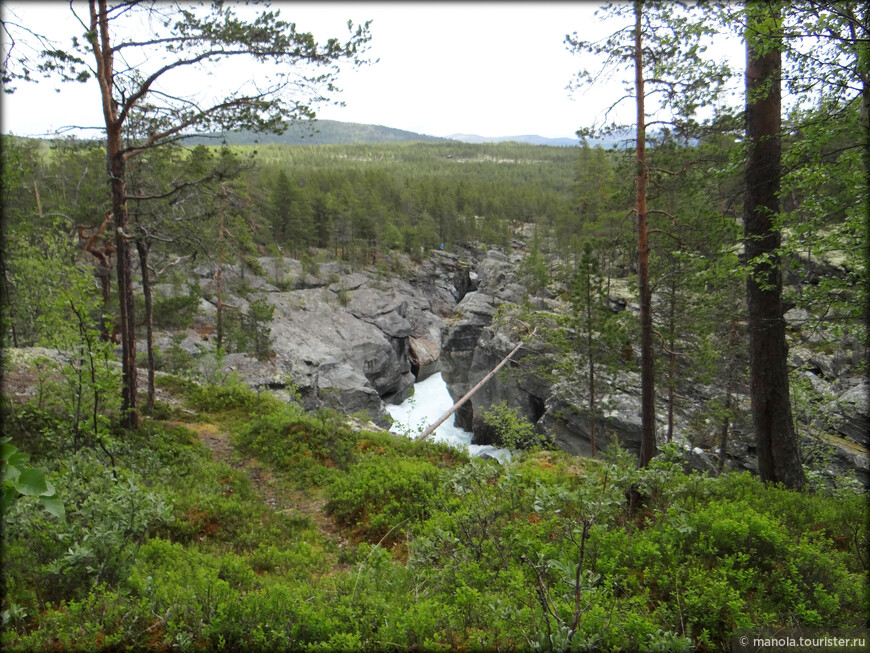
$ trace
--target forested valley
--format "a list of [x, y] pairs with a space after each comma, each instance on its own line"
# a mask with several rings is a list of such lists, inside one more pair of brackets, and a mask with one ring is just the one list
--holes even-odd
[[[752, 137], [734, 115], [690, 129], [653, 127], [613, 148], [445, 141], [357, 142], [318, 145], [187, 143], [161, 120], [133, 124], [107, 160], [107, 140], [2, 138], [3, 247], [2, 266], [2, 644], [5, 650], [737, 650], [740, 633], [806, 632], [866, 637], [868, 620], [868, 446], [867, 345], [868, 165], [866, 102], [842, 102], [833, 94], [795, 108], [783, 119], [777, 201], [769, 237], [753, 235]], [[511, 450], [499, 460], [421, 436], [423, 426], [396, 433], [384, 406], [412, 399], [415, 383], [440, 372], [454, 401], [474, 390], [455, 416], [475, 443]], [[775, 431], [769, 453], [759, 431], [757, 329], [783, 328], [785, 403], [790, 433]], [[756, 322], [755, 292], [776, 294], [778, 315]], [[478, 389], [483, 376], [510, 358], [502, 372]]]

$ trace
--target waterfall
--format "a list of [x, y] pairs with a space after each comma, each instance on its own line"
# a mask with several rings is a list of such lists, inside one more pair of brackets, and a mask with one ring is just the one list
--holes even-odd
[[[414, 395], [399, 405], [387, 405], [386, 409], [395, 421], [390, 430], [395, 433], [412, 437], [420, 433], [450, 409], [454, 403], [440, 372], [414, 385]], [[441, 441], [458, 448], [466, 448], [471, 456], [479, 456], [485, 454], [502, 461], [510, 459], [510, 450], [487, 445], [477, 445], [471, 444], [472, 433], [452, 425], [454, 419], [450, 418], [438, 427], [431, 438], [436, 441]]]

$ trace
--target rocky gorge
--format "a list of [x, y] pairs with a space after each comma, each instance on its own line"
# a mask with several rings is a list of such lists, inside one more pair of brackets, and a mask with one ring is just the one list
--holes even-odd
[[[530, 334], [531, 326], [519, 318], [521, 305], [534, 314], [557, 314], [568, 309], [550, 288], [531, 294], [518, 277], [524, 244], [517, 240], [510, 251], [469, 245], [454, 252], [432, 251], [418, 263], [405, 256], [389, 261], [389, 267], [354, 269], [344, 263], [261, 257], [252, 267], [223, 266], [220, 302], [244, 314], [259, 299], [275, 308], [269, 328], [269, 356], [230, 353], [217, 359], [214, 354], [218, 290], [215, 266], [201, 265], [194, 270], [193, 293], [201, 298], [189, 328], [157, 330], [154, 344], [164, 361], [170, 351], [180, 352], [197, 366], [202, 377], [233, 374], [252, 388], [298, 398], [306, 409], [331, 408], [387, 428], [391, 419], [384, 405], [400, 403], [412, 393], [414, 384], [440, 371], [455, 402]], [[507, 368], [480, 389], [456, 414], [456, 425], [473, 432], [473, 444], [500, 444], [482, 418], [488, 409], [502, 402], [514, 409], [557, 447], [577, 455], [591, 455], [590, 422], [581, 380], [551, 372], [551, 362], [557, 354], [539, 339], [528, 339]], [[813, 456], [820, 474], [829, 478], [853, 478], [870, 487], [868, 383], [856, 370], [857, 357], [794, 336], [790, 351], [791, 363], [823, 402], [799, 429], [806, 457]], [[599, 451], [614, 437], [625, 450], [640, 451], [640, 376], [628, 363], [607, 384], [595, 426]], [[714, 472], [719, 463], [718, 425], [697, 419], [700, 408], [722, 388], [695, 385], [681, 395], [674, 414], [674, 439], [685, 451], [691, 467]], [[725, 464], [730, 468], [756, 470], [747, 388], [739, 388], [734, 395], [738, 418], [730, 424]], [[168, 298], [192, 291], [177, 284], [157, 284], [156, 297]], [[797, 308], [785, 315], [795, 336], [808, 317]], [[657, 408], [660, 442], [666, 429], [667, 409], [660, 390]], [[636, 311], [629, 298], [612, 297], [612, 311]], [[140, 343], [140, 366], [145, 359], [144, 343]]]
[[[384, 403], [398, 403], [407, 398], [415, 383], [440, 370], [454, 400], [458, 400], [509, 353], [531, 328], [516, 317], [516, 308], [523, 303], [539, 312], [564, 312], [566, 306], [547, 289], [531, 295], [518, 276], [524, 244], [517, 241], [510, 251], [467, 246], [454, 253], [433, 250], [418, 264], [405, 257], [391, 262], [391, 270], [355, 270], [335, 261], [307, 267], [295, 259], [260, 259], [261, 275], [235, 268], [236, 278], [246, 289], [246, 298], [231, 295], [223, 300], [243, 310], [254, 297], [266, 298], [275, 309], [270, 331], [272, 355], [265, 361], [242, 353], [228, 354], [222, 365], [254, 388], [296, 392], [308, 410], [326, 406], [348, 414], [365, 415], [380, 427], [390, 424]], [[791, 363], [825, 402], [814, 418], [800, 428], [804, 450], [816, 457], [823, 477], [853, 477], [870, 486], [868, 385], [845, 350], [827, 350], [795, 337], [790, 350]], [[456, 413], [456, 425], [472, 431], [474, 444], [497, 444], [482, 418], [487, 409], [502, 402], [515, 409], [558, 447], [578, 455], [590, 455], [590, 423], [578, 380], [546, 373], [548, 357], [555, 355], [537, 340], [529, 340], [506, 370], [486, 384]], [[640, 375], [627, 364], [610, 382], [601, 403], [606, 407], [596, 424], [600, 449], [615, 437], [623, 448], [636, 452], [640, 445]], [[674, 417], [674, 440], [686, 450], [691, 466], [701, 470], [715, 470], [718, 462], [717, 426], [692, 419], [702, 405], [722, 389], [698, 385], [679, 398]], [[754, 444], [746, 387], [734, 394], [739, 416], [730, 426], [726, 466], [755, 471]], [[201, 355], [212, 346], [207, 337], [215, 311], [214, 271], [204, 267], [198, 270], [198, 283], [204, 298], [196, 324], [186, 332], [179, 345], [193, 355]], [[785, 316], [796, 335], [807, 316], [795, 308]], [[667, 411], [660, 391], [657, 409], [660, 436], [664, 433]], [[611, 303], [613, 311], [637, 310], [630, 302], [616, 296]], [[156, 344], [166, 348], [170, 334], [165, 334]]]

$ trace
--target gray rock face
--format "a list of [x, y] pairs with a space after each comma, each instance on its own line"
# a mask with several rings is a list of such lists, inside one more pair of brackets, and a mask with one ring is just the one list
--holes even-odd
[[[482, 416], [491, 407], [504, 401], [532, 423], [540, 433], [551, 436], [558, 447], [578, 455], [591, 455], [591, 426], [585, 387], [580, 379], [561, 378], [541, 368], [541, 361], [552, 360], [553, 352], [520, 350], [510, 365], [482, 388], [457, 412], [456, 425], [473, 431], [474, 444], [493, 444], [493, 437]], [[515, 288], [515, 262], [501, 252], [489, 251], [478, 265], [478, 292], [466, 296], [456, 308], [456, 317], [445, 327], [442, 350], [442, 373], [454, 400], [458, 400], [500, 362], [522, 337], [509, 318], [492, 322], [498, 306], [513, 303], [519, 293]], [[815, 425], [799, 424], [804, 452], [828, 448], [826, 476], [851, 476], [870, 487], [870, 441], [870, 402], [867, 382], [847, 376], [855, 366], [853, 358], [838, 350], [830, 355], [795, 345], [791, 353], [791, 364], [796, 366], [818, 397], [831, 397], [825, 412], [833, 430], [819, 439]], [[627, 450], [639, 453], [641, 440], [640, 378], [636, 373], [621, 372], [597, 398], [600, 412], [595, 419], [596, 447], [604, 449], [614, 437]], [[686, 390], [675, 411], [674, 440], [687, 452], [688, 465], [705, 472], [718, 468], [720, 424], [699, 422], [695, 415], [711, 398], [724, 396], [722, 388], [699, 386]], [[739, 417], [730, 425], [726, 453], [726, 467], [758, 472], [747, 388], [739, 388], [732, 398]], [[662, 445], [667, 426], [667, 405], [662, 391], [657, 395], [657, 432]], [[532, 297], [539, 310], [560, 312], [557, 301]], [[795, 325], [807, 317], [795, 310], [788, 318]]]
[[831, 409], [839, 414], [840, 420], [838, 420], [837, 431], [843, 437], [870, 450], [870, 384], [863, 380], [859, 385], [854, 386], [841, 394]]
[[[469, 402], [470, 421], [474, 444], [495, 444], [494, 435], [484, 421], [483, 414], [492, 407], [503, 402], [517, 410], [520, 415], [536, 426], [537, 431], [550, 437], [558, 447], [577, 455], [591, 455], [591, 425], [585, 389], [573, 379], [560, 378], [540, 366], [541, 361], [551, 360], [555, 353], [546, 351], [539, 341], [532, 340], [512, 360], [506, 368], [475, 393]], [[623, 449], [639, 453], [641, 438], [639, 379], [637, 373], [621, 373], [609, 391], [598, 397], [598, 414], [595, 419], [596, 446], [598, 450], [605, 448], [614, 437]], [[483, 328], [473, 355], [466, 384], [469, 388], [502, 361], [525, 334], [518, 332], [517, 325], [500, 324]]]
[[419, 289], [421, 294], [429, 303], [431, 311], [442, 318], [446, 318], [452, 315], [456, 304], [460, 301], [470, 292], [476, 288], [476, 282], [472, 280], [471, 271], [471, 264], [456, 254], [435, 250], [420, 265], [411, 284]]
[[[303, 264], [292, 259], [258, 259], [264, 277], [233, 266], [225, 266], [222, 272], [223, 301], [245, 312], [253, 299], [264, 298], [275, 307], [273, 321], [269, 326], [274, 356], [265, 362], [239, 353], [226, 357], [224, 371], [232, 371], [252, 387], [278, 389], [293, 385], [308, 410], [327, 405], [344, 413], [365, 412], [382, 427], [390, 422], [383, 403], [404, 401], [417, 377], [423, 378], [439, 369], [444, 316], [452, 315], [457, 302], [472, 288], [470, 265], [458, 255], [438, 251], [402, 277], [352, 270], [339, 263]], [[214, 331], [214, 307], [218, 301], [214, 267], [202, 264], [196, 271], [207, 309], [181, 340], [182, 349], [194, 356], [205, 356], [214, 348], [207, 334]], [[168, 334], [158, 341], [158, 346], [171, 344]]]
[[[576, 385], [567, 381], [561, 381], [553, 388], [553, 392], [546, 400], [544, 413], [538, 425], [543, 432], [551, 435], [557, 446], [576, 455], [590, 456], [592, 452], [591, 441], [591, 422], [588, 411], [588, 399], [578, 396]], [[596, 449], [599, 451], [607, 447], [612, 439], [616, 438], [622, 448], [639, 454], [642, 434], [640, 397], [636, 394], [614, 392], [599, 399], [607, 408], [595, 418]]]
[[[479, 338], [484, 328], [490, 324], [496, 312], [493, 297], [477, 291], [466, 295], [457, 306], [454, 321], [446, 326], [442, 341], [442, 375], [453, 400], [457, 401], [472, 387], [471, 366], [477, 347]], [[472, 429], [472, 403], [468, 402], [456, 412], [455, 425], [468, 430]]]
[[[416, 267], [406, 258], [402, 259], [403, 275], [380, 275], [366, 271], [354, 271], [339, 263], [306, 264], [287, 258], [258, 260], [264, 276], [227, 265], [223, 273], [224, 300], [246, 311], [249, 300], [265, 296], [276, 308], [271, 329], [275, 357], [263, 362], [240, 354], [228, 357], [225, 365], [254, 387], [280, 388], [293, 382], [308, 409], [327, 405], [345, 413], [364, 412], [382, 426], [388, 421], [383, 402], [398, 402], [407, 397], [411, 385], [440, 369], [455, 402], [499, 363], [525, 335], [527, 327], [509, 317], [493, 322], [499, 309], [528, 301], [537, 311], [559, 313], [566, 309], [546, 293], [530, 297], [516, 277], [523, 255], [470, 246], [453, 253], [434, 251]], [[591, 454], [591, 424], [583, 379], [561, 378], [546, 366], [555, 354], [532, 344], [515, 355], [514, 361], [458, 411], [454, 423], [473, 432], [475, 444], [492, 443], [493, 435], [482, 419], [487, 409], [502, 402], [516, 409], [561, 448], [579, 455]], [[824, 444], [832, 449], [827, 475], [853, 474], [870, 486], [868, 385], [863, 378], [847, 376], [862, 356], [860, 348], [847, 345], [830, 350], [830, 334], [813, 333], [791, 347], [790, 360], [817, 396], [825, 398], [826, 423], [831, 425]], [[598, 396], [600, 413], [595, 420], [596, 447], [603, 450], [613, 437], [627, 450], [640, 451], [640, 381], [636, 373], [622, 371]], [[686, 389], [676, 413], [675, 437], [696, 469], [709, 470], [718, 464], [718, 424], [701, 425], [692, 415], [711, 398], [722, 396], [722, 388], [699, 386]], [[730, 427], [726, 463], [731, 468], [756, 470], [755, 446], [746, 388], [740, 388], [733, 398], [741, 415]], [[213, 331], [216, 284], [213, 268], [200, 265], [198, 282], [206, 298], [194, 326], [179, 341], [182, 349], [196, 356], [206, 355], [213, 347], [206, 334]], [[613, 280], [612, 310], [636, 310], [630, 293]], [[814, 320], [805, 310], [793, 309], [784, 317], [795, 334]], [[657, 429], [662, 440], [666, 429], [666, 404], [660, 391]], [[804, 449], [819, 448], [819, 441], [805, 438]]]

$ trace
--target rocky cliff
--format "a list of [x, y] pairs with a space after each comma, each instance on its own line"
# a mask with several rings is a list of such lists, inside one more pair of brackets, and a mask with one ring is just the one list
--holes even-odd
[[[803, 337], [798, 326], [808, 317], [794, 308], [786, 317], [792, 328], [791, 365], [800, 371], [817, 399], [824, 398], [822, 403], [797, 412], [804, 456], [826, 477], [854, 477], [865, 486], [870, 486], [868, 382], [859, 373], [855, 354], [845, 355], [846, 349], [825, 352]], [[480, 277], [477, 292], [468, 295], [458, 304], [455, 317], [445, 325], [442, 354], [442, 372], [455, 399], [463, 395], [510, 352], [526, 332], [516, 318], [516, 305], [524, 301], [540, 314], [569, 310], [550, 297], [530, 297], [518, 283], [516, 272], [521, 256], [489, 251], [471, 260]], [[550, 360], [565, 353], [547, 351], [540, 343], [530, 342], [501, 374], [477, 392], [457, 415], [456, 424], [474, 431], [473, 443], [493, 444], [493, 436], [481, 417], [490, 407], [503, 402], [517, 410], [562, 449], [583, 456], [591, 453], [588, 401], [579, 380], [553, 374]], [[641, 437], [639, 373], [626, 369], [609, 379], [606, 391], [597, 399], [604, 409], [594, 422], [599, 450], [615, 437], [623, 448], [639, 452]], [[694, 386], [680, 396], [674, 419], [674, 440], [686, 450], [691, 464], [699, 470], [714, 470], [718, 463], [718, 425], [696, 419], [700, 407], [723, 390], [718, 387]], [[730, 425], [726, 461], [729, 467], [756, 471], [754, 439], [749, 411], [749, 398], [744, 389], [733, 398], [740, 417]], [[660, 390], [656, 414], [659, 437], [666, 431], [667, 409]], [[613, 311], [637, 311], [637, 307], [625, 301], [612, 301]], [[815, 330], [809, 339], [824, 343], [833, 340]]]
[[[354, 270], [340, 263], [305, 264], [290, 258], [258, 260], [258, 274], [229, 266], [223, 268], [222, 302], [244, 312], [258, 298], [274, 306], [269, 357], [233, 353], [218, 361], [214, 356], [217, 291], [214, 268], [202, 265], [194, 273], [202, 300], [191, 328], [158, 332], [155, 343], [165, 359], [174, 348], [205, 369], [209, 364], [221, 374], [236, 373], [242, 381], [258, 389], [298, 394], [306, 408], [332, 407], [346, 414], [362, 413], [383, 427], [390, 422], [384, 403], [404, 401], [416, 381], [440, 370], [455, 401], [487, 374], [529, 333], [531, 326], [522, 320], [521, 304], [538, 319], [567, 310], [567, 306], [546, 291], [531, 296], [516, 275], [523, 257], [519, 245], [509, 252], [468, 247], [457, 253], [433, 251], [419, 264], [405, 257], [389, 261], [391, 270]], [[817, 329], [804, 338], [801, 326], [809, 317], [796, 308], [785, 315], [792, 330], [791, 362], [817, 400], [798, 412], [805, 455], [827, 476], [853, 475], [870, 487], [868, 383], [856, 371], [856, 357], [830, 347]], [[500, 374], [483, 387], [456, 415], [456, 424], [473, 432], [474, 444], [498, 444], [482, 417], [489, 408], [503, 402], [517, 410], [562, 449], [582, 456], [591, 453], [589, 408], [580, 380], [553, 371], [554, 357], [566, 354], [552, 351], [538, 339], [531, 339]], [[615, 437], [626, 450], [640, 450], [640, 376], [628, 366], [611, 377], [599, 399], [604, 409], [594, 420], [599, 450]], [[696, 385], [682, 391], [675, 415], [674, 439], [685, 448], [694, 467], [705, 470], [718, 466], [718, 426], [698, 419], [700, 407], [723, 389]], [[756, 457], [747, 395], [738, 391], [734, 398], [741, 417], [730, 424], [726, 463], [733, 468], [754, 470]], [[660, 391], [657, 409], [659, 433], [665, 433], [667, 410]], [[636, 305], [618, 298], [610, 303], [613, 311], [637, 311]], [[159, 298], [185, 291], [164, 283], [156, 288]]]
[[[353, 270], [339, 263], [304, 264], [292, 259], [260, 259], [260, 276], [236, 267], [224, 267], [222, 302], [244, 312], [253, 300], [264, 299], [275, 308], [270, 326], [271, 356], [265, 361], [246, 354], [229, 354], [223, 362], [223, 372], [236, 372], [244, 382], [256, 388], [290, 389], [299, 394], [306, 408], [332, 407], [346, 414], [364, 412], [381, 427], [390, 424], [383, 402], [399, 403], [406, 398], [415, 381], [439, 370], [443, 323], [471, 287], [470, 269], [458, 255], [436, 251], [419, 266], [404, 258], [400, 263], [407, 271], [406, 275]], [[196, 272], [204, 301], [195, 326], [185, 332], [179, 346], [187, 353], [198, 357], [213, 350], [217, 293], [214, 268], [202, 265]], [[156, 341], [157, 346], [166, 349], [178, 334], [163, 333]]]

